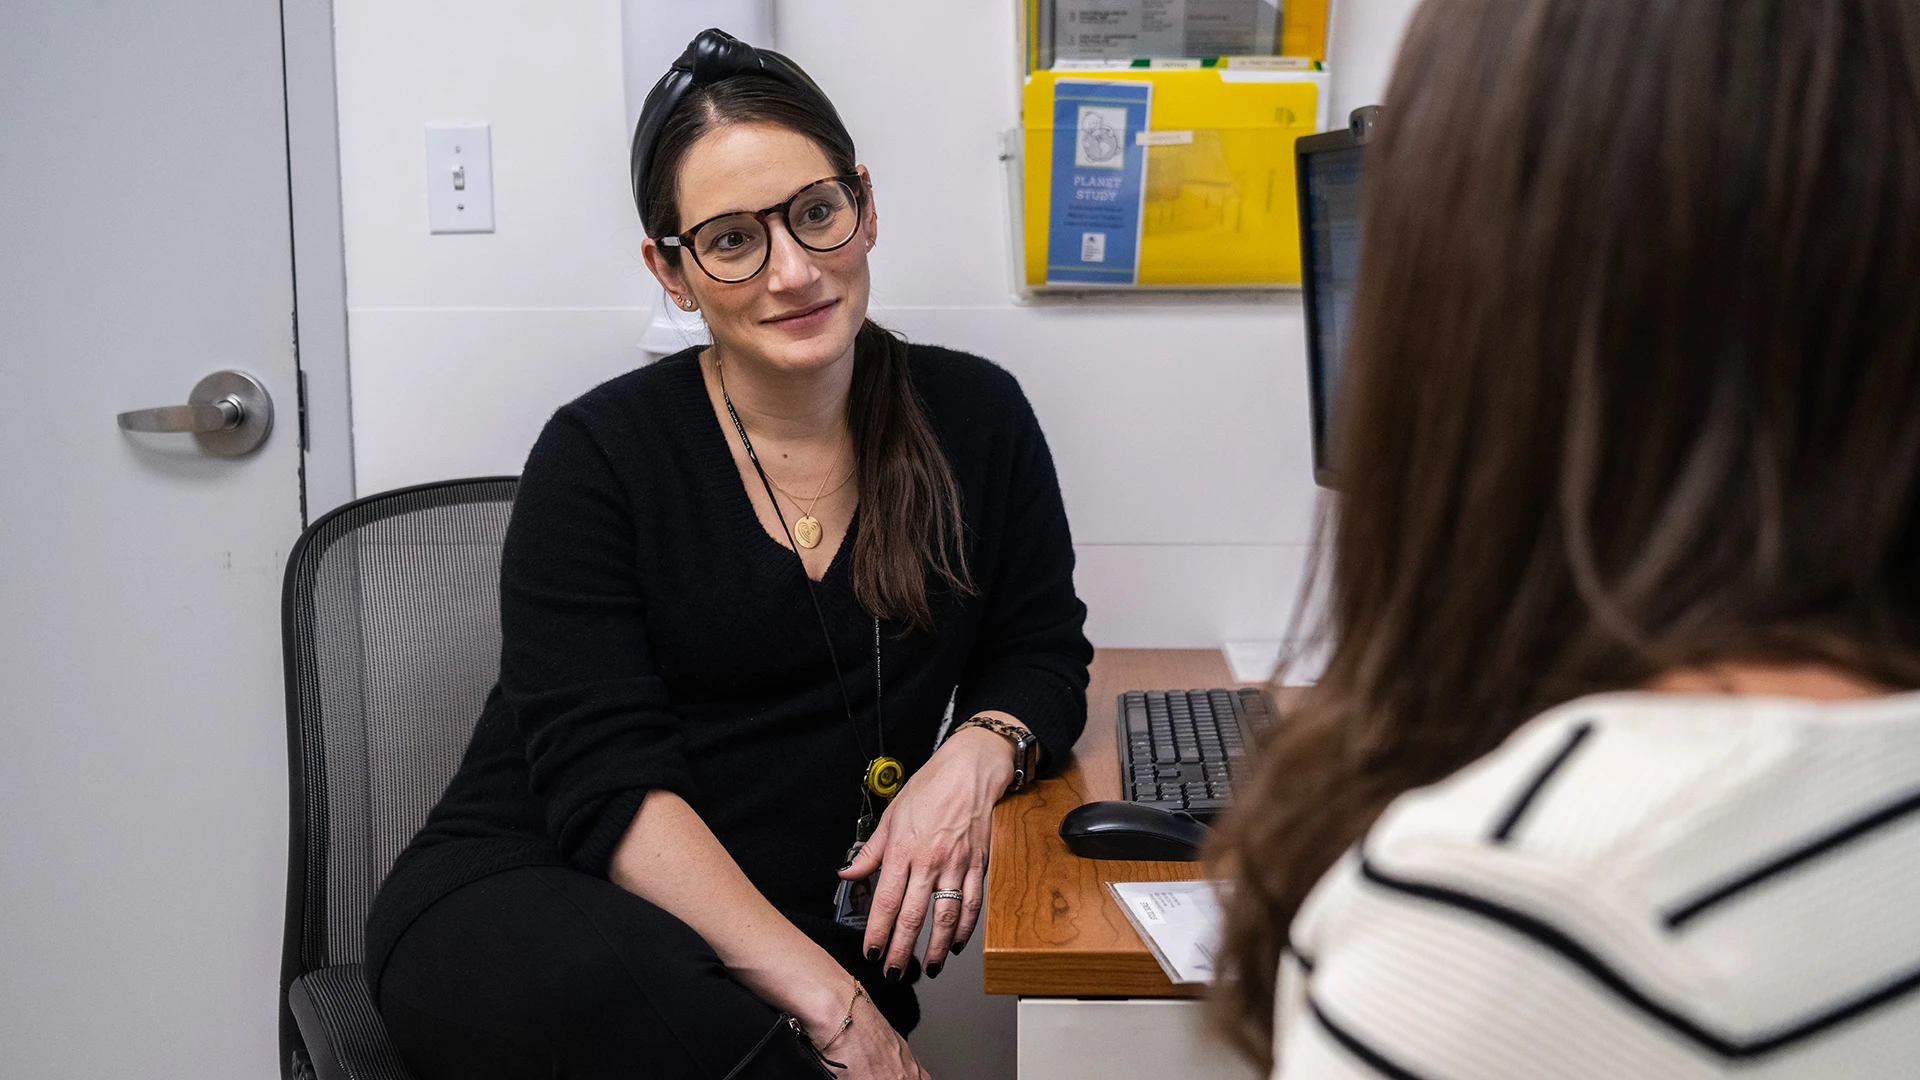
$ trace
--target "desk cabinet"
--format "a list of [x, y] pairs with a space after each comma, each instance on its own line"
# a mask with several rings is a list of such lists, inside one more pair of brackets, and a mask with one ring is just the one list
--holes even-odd
[[1085, 802], [1120, 798], [1115, 699], [1125, 689], [1211, 688], [1233, 685], [1227, 664], [1216, 650], [1099, 650], [1092, 665], [1087, 728], [1061, 772], [995, 808], [987, 889], [983, 977], [986, 993], [1018, 995], [1019, 1073], [1026, 1080], [1118, 1080], [1184, 1078], [1248, 1080], [1255, 1070], [1203, 1031], [1196, 988], [1173, 986], [1105, 888], [1107, 882], [1189, 880], [1205, 875], [1198, 863], [1087, 860], [1071, 855], [1057, 834], [1064, 814]]
[[1019, 1077], [1049, 1080], [1259, 1080], [1258, 1071], [1205, 1028], [1204, 1003], [1195, 999], [1124, 998], [1098, 1000], [1022, 997], [1018, 1004], [1017, 1067]]

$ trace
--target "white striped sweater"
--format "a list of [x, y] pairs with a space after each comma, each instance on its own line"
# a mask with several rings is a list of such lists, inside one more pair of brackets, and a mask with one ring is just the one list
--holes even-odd
[[1530, 721], [1495, 752], [1442, 782], [1397, 799], [1358, 848], [1319, 881], [1292, 926], [1279, 980], [1274, 1080], [1493, 1080], [1741, 1077], [1745, 1080], [1920, 1077], [1920, 693], [1836, 704], [1795, 699], [1620, 692], [1577, 700]]

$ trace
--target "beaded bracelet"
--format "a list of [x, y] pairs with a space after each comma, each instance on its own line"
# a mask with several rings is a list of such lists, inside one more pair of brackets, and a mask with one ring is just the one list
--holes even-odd
[[1025, 789], [1034, 780], [1039, 753], [1037, 738], [1028, 729], [985, 714], [977, 714], [953, 728], [955, 732], [970, 727], [974, 727], [990, 731], [1007, 739], [1014, 748], [1014, 776], [1007, 790], [1008, 794]]

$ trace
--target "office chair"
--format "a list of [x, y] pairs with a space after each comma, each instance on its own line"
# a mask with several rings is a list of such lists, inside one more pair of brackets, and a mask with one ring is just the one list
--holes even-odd
[[291, 554], [283, 588], [283, 643], [287, 692], [292, 826], [280, 1006], [281, 1070], [287, 1080], [413, 1080], [389, 1040], [364, 982], [364, 922], [375, 892], [446, 787], [468, 743], [486, 695], [496, 680], [499, 654], [498, 593], [500, 550], [518, 481], [514, 477], [496, 477], [423, 485], [364, 498], [327, 514], [303, 533]]

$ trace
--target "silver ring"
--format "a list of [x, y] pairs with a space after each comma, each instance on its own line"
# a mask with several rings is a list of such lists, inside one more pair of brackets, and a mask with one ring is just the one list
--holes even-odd
[[932, 893], [930, 899], [937, 900], [945, 898], [960, 901], [964, 901], [964, 894], [958, 890], [940, 890]]

